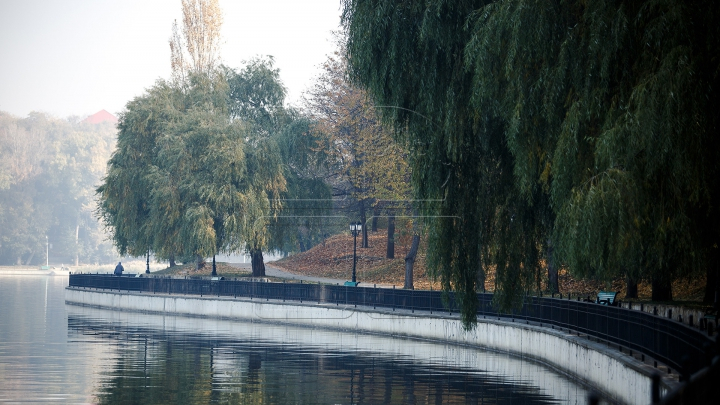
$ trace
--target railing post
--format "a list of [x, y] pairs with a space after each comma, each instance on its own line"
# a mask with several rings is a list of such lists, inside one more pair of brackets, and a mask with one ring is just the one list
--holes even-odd
[[652, 379], [651, 388], [651, 404], [655, 404], [660, 402], [660, 377], [659, 373], [654, 372], [651, 378]]
[[681, 365], [681, 370], [678, 370], [680, 375], [679, 381], [684, 381], [686, 382], [690, 380], [690, 374], [689, 370], [690, 362], [690, 358], [686, 355], [682, 356], [680, 367]]

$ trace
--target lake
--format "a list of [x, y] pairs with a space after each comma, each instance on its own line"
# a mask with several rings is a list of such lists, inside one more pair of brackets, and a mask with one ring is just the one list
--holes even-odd
[[516, 357], [475, 348], [407, 339], [396, 339], [373, 335], [257, 323], [132, 313], [66, 305], [63, 297], [68, 277], [0, 276], [0, 402], [131, 404], [261, 403], [274, 404], [379, 404], [383, 403], [438, 404], [494, 403], [523, 404], [586, 403], [588, 388], [544, 365]]

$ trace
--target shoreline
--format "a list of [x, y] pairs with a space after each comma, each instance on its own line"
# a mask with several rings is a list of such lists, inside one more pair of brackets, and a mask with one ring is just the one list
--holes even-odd
[[35, 268], [0, 268], [0, 276], [60, 276], [65, 277], [69, 276], [71, 270], [62, 270], [59, 268], [52, 268], [47, 270], [43, 270]]
[[[123, 312], [176, 315], [181, 316], [291, 325], [325, 329], [347, 330], [393, 337], [418, 339], [487, 348], [533, 359], [544, 363], [593, 387], [619, 403], [646, 403], [650, 399], [651, 375], [657, 370], [625, 353], [619, 352], [607, 345], [576, 336], [572, 333], [497, 319], [481, 319], [473, 331], [464, 331], [458, 316], [421, 314], [408, 312], [301, 302], [261, 301], [245, 298], [176, 295], [127, 292], [66, 287], [66, 304], [86, 306]], [[669, 392], [677, 381], [664, 375], [660, 391]]]

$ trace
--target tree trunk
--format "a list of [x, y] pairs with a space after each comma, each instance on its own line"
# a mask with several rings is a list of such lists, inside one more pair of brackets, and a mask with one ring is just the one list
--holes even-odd
[[31, 261], [34, 257], [34, 252], [35, 251], [31, 252], [26, 262], [25, 263], [26, 266], [30, 265]]
[[476, 291], [479, 292], [485, 293], [486, 292], [485, 287], [485, 274], [484, 270], [482, 266], [481, 259], [479, 259], [478, 262], [478, 268], [476, 276]]
[[216, 265], [216, 255], [213, 255], [212, 269], [211, 276], [215, 277], [217, 276]]
[[171, 254], [169, 258], [169, 266], [172, 267], [176, 266], [176, 264], [174, 254]]
[[204, 267], [204, 262], [203, 258], [199, 255], [196, 255], [196, 266], [195, 270], [198, 271]]
[[551, 294], [559, 292], [559, 288], [558, 271], [554, 261], [554, 249], [550, 240], [548, 240], [546, 250], [547, 259], [548, 281], [548, 289]]
[[380, 202], [376, 203], [373, 209], [372, 228], [372, 232], [377, 232], [377, 228], [378, 218], [380, 214]]
[[368, 237], [368, 231], [366, 225], [367, 220], [366, 216], [364, 200], [360, 200], [360, 221], [362, 225], [362, 241], [361, 246], [364, 248], [369, 248]]
[[394, 259], [395, 241], [394, 242], [395, 226], [395, 216], [391, 214], [388, 218], [387, 239], [387, 247], [386, 258], [390, 259]]
[[300, 241], [299, 242], [299, 246], [300, 252], [305, 252], [306, 250], [304, 242], [302, 240]]
[[256, 250], [250, 250], [251, 259], [252, 275], [254, 277], [265, 277], [266, 273], [265, 272], [265, 268], [263, 256], [261, 248]]
[[706, 269], [706, 281], [705, 292], [703, 302], [706, 304], [716, 304], [720, 299], [720, 279], [719, 275], [720, 269], [720, 249], [714, 247], [710, 249], [710, 255]]
[[414, 235], [412, 241], [411, 248], [407, 255], [405, 259], [405, 276], [404, 289], [414, 290], [413, 273], [413, 268], [419, 245], [420, 239], [419, 235]]
[[626, 278], [627, 286], [627, 290], [625, 298], [638, 298], [638, 285], [637, 281], [633, 278], [629, 277]]
[[671, 301], [672, 299], [671, 283], [669, 279], [661, 278], [656, 276], [652, 278], [652, 301]]

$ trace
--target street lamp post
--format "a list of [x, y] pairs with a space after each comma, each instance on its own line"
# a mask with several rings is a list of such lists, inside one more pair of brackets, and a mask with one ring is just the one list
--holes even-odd
[[49, 244], [48, 237], [46, 234], [46, 267], [50, 266], [49, 265]]
[[359, 222], [355, 223], [350, 223], [350, 230], [354, 238], [353, 262], [352, 275], [352, 283], [356, 283], [356, 264], [357, 260], [356, 249], [356, 241], [358, 236], [362, 230], [362, 224]]

